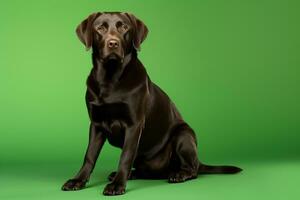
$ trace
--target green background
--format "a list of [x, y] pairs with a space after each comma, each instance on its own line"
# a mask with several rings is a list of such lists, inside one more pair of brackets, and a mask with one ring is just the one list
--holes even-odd
[[97, 11], [127, 11], [133, 13], [146, 23], [150, 31], [139, 55], [153, 81], [166, 91], [175, 103], [188, 123], [194, 128], [198, 137], [200, 159], [204, 162], [212, 164], [235, 164], [245, 169], [241, 174], [229, 176], [221, 175], [202, 176], [197, 179], [183, 184], [171, 185], [164, 180], [148, 181], [138, 180], [129, 182], [126, 196], [109, 197], [113, 199], [266, 199], [299, 199], [300, 193], [295, 182], [300, 180], [300, 104], [299, 51], [300, 43], [299, 34], [300, 5], [297, 1], [285, 0], [255, 0], [241, 1], [235, 0], [171, 1], [95, 0], [91, 1], [77, 0], [30, 1], [2, 0], [0, 4], [0, 144], [0, 199], [93, 199], [110, 198], [101, 196], [109, 172], [116, 169], [120, 152], [106, 143], [87, 189], [77, 192], [61, 192], [60, 188], [64, 181], [76, 174], [80, 166], [87, 146], [89, 121], [84, 100], [86, 86], [85, 82], [91, 66], [91, 57], [75, 34], [75, 27], [91, 13]]

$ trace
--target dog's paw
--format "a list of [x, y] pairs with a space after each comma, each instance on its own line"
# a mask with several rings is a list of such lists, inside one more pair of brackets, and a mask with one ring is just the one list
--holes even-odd
[[69, 180], [63, 185], [61, 189], [64, 191], [73, 191], [83, 189], [85, 187], [86, 181], [84, 181], [77, 179], [71, 179]]
[[179, 171], [175, 173], [171, 173], [168, 179], [168, 182], [171, 183], [179, 183], [183, 182], [187, 180], [193, 179], [197, 177], [197, 175], [193, 175], [193, 173], [189, 173], [185, 171]]
[[111, 183], [107, 185], [106, 186], [103, 192], [104, 195], [112, 196], [113, 195], [121, 195], [125, 193], [125, 186], [120, 184], [112, 183]]

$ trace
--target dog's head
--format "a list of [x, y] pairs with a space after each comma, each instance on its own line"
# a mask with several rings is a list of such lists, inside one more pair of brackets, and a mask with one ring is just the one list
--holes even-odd
[[87, 50], [92, 47], [94, 52], [102, 61], [115, 60], [123, 62], [125, 55], [129, 54], [134, 51], [139, 50], [141, 44], [147, 36], [148, 30], [144, 23], [133, 15], [128, 13], [114, 12], [108, 12], [102, 13], [98, 12], [92, 14], [78, 25], [76, 32], [81, 42], [85, 45]]

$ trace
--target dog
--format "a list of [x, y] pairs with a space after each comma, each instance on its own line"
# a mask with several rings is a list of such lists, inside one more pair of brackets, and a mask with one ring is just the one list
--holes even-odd
[[171, 183], [177, 183], [196, 178], [200, 174], [213, 174], [218, 173], [231, 174], [239, 172], [243, 169], [233, 166], [212, 166], [201, 163], [198, 158], [196, 136], [193, 130], [184, 120], [169, 97], [157, 85], [152, 82], [137, 55], [141, 44], [145, 39], [148, 33], [148, 29], [144, 23], [132, 14], [117, 12], [98, 12], [90, 15], [77, 26], [76, 33], [88, 51], [92, 47], [92, 56], [93, 66], [87, 80], [86, 103], [90, 120], [89, 142], [82, 167], [74, 178], [70, 179], [62, 186], [62, 190], [67, 191], [78, 190], [84, 188], [92, 172], [99, 154], [106, 140], [112, 145], [122, 149], [118, 170], [109, 175], [110, 183], [104, 188], [103, 195], [120, 195], [125, 193], [127, 179], [167, 179]]

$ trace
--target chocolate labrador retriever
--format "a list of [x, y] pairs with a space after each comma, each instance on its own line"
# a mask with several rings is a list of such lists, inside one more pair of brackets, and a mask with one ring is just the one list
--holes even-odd
[[122, 149], [121, 155], [117, 172], [112, 172], [108, 179], [112, 181], [104, 188], [103, 195], [119, 195], [125, 192], [126, 183], [128, 179], [167, 179], [171, 183], [177, 183], [196, 178], [199, 174], [210, 173], [208, 174], [221, 173], [230, 174], [240, 172], [240, 168], [232, 166], [211, 166], [203, 164], [198, 160], [196, 136], [192, 128], [185, 122], [173, 103], [161, 89], [151, 81], [143, 65], [137, 57], [137, 52], [140, 48], [141, 43], [145, 40], [148, 30], [144, 23], [133, 15], [128, 13], [112, 12], [98, 13], [92, 14], [77, 27], [76, 32], [80, 40], [89, 50], [92, 46], [92, 55], [93, 67], [87, 80], [86, 102], [90, 119], [89, 142], [82, 167], [76, 176], [68, 181], [63, 185], [62, 190], [78, 190], [84, 188], [92, 172], [101, 149], [106, 139], [112, 145]]

